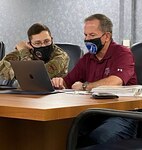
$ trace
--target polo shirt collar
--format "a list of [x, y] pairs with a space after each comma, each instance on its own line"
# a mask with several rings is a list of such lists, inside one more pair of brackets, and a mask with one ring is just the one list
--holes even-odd
[[102, 61], [106, 59], [109, 59], [112, 55], [113, 50], [111, 45], [114, 45], [115, 43], [115, 41], [114, 43], [112, 38], [112, 42], [111, 40], [110, 44], [106, 53], [104, 57], [102, 58], [104, 59], [98, 60], [97, 57], [92, 54], [91, 54], [90, 58], [93, 59], [97, 60], [98, 61]]

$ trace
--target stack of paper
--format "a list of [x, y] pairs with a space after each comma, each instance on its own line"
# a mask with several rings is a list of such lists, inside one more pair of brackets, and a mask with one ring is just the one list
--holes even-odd
[[109, 93], [114, 94], [120, 96], [142, 96], [142, 85], [132, 85], [130, 86], [101, 86], [94, 88], [93, 88], [91, 92], [94, 93]]

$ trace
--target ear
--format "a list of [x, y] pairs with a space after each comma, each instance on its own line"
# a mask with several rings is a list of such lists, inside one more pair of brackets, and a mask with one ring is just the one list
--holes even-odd
[[106, 32], [106, 41], [110, 41], [112, 38], [112, 33], [108, 32]]
[[53, 42], [53, 37], [51, 35], [51, 39]]

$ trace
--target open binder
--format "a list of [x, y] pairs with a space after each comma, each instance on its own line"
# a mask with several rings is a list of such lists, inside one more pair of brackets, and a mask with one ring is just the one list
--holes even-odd
[[94, 93], [109, 93], [114, 94], [120, 96], [142, 96], [142, 85], [131, 85], [129, 86], [101, 86], [94, 88], [93, 88], [91, 92]]

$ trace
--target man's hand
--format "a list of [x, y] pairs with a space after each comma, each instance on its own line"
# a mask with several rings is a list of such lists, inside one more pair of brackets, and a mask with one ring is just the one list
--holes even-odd
[[63, 78], [59, 77], [55, 78], [54, 77], [51, 81], [53, 86], [56, 88], [61, 89], [65, 89], [64, 81]]
[[84, 90], [82, 89], [82, 85], [83, 83], [79, 81], [77, 82], [76, 82], [72, 85], [72, 89], [77, 90]]
[[17, 51], [18, 50], [25, 49], [33, 49], [33, 48], [28, 42], [23, 41], [19, 42], [16, 46]]

